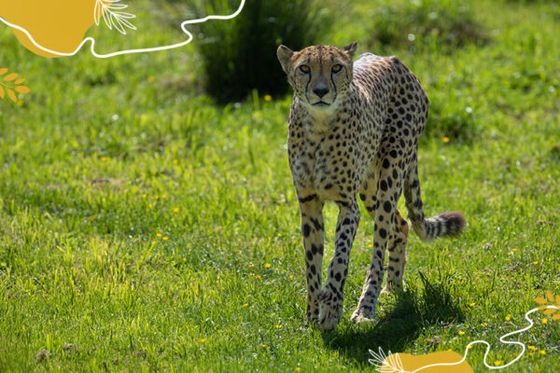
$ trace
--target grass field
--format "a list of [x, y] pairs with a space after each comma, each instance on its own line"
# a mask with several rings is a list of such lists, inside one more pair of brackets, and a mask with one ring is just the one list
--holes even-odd
[[[200, 71], [195, 45], [165, 53], [98, 60], [84, 52], [70, 59], [47, 60], [24, 50], [4, 26], [0, 31], [0, 64], [23, 74], [32, 90], [21, 106], [0, 100], [0, 371], [58, 370], [295, 371], [370, 371], [368, 348], [421, 353], [451, 349], [461, 353], [469, 341], [483, 338], [493, 345], [488, 362], [505, 364], [516, 356], [520, 349], [499, 344], [498, 337], [526, 325], [523, 316], [547, 290], [560, 295], [560, 69], [559, 6], [553, 2], [473, 1], [469, 3], [487, 39], [444, 50], [433, 41], [379, 46], [372, 37], [377, 9], [375, 1], [347, 2], [341, 11], [333, 0], [327, 4], [340, 15], [322, 42], [343, 45], [356, 38], [361, 44], [359, 50], [398, 55], [420, 78], [433, 104], [432, 118], [420, 151], [420, 170], [426, 212], [429, 216], [450, 209], [463, 211], [469, 224], [462, 238], [424, 244], [414, 235], [410, 241], [405, 294], [380, 300], [378, 324], [354, 325], [348, 320], [358, 297], [371, 253], [373, 225], [365, 211], [354, 247], [346, 287], [343, 321], [331, 334], [303, 328], [306, 295], [298, 210], [286, 156], [287, 116], [291, 99], [266, 100], [258, 93], [241, 104], [218, 106], [199, 92], [196, 76]], [[506, 372], [551, 372], [560, 370], [560, 322], [540, 314], [535, 327], [518, 339], [536, 347]], [[150, 44], [181, 37], [172, 26], [160, 27], [158, 33], [142, 33], [137, 40]], [[327, 205], [327, 258], [332, 254], [336, 207]], [[468, 361], [477, 371], [484, 371], [482, 346], [471, 349]], [[105, 33], [106, 40], [120, 46], [115, 33]], [[157, 17], [165, 18], [165, 7], [158, 7]]]

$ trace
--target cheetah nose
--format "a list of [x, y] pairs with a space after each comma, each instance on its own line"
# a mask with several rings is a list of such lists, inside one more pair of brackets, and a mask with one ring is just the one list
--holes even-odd
[[320, 98], [324, 97], [329, 91], [330, 90], [326, 87], [315, 87], [317, 88], [313, 89], [313, 93], [314, 93]]

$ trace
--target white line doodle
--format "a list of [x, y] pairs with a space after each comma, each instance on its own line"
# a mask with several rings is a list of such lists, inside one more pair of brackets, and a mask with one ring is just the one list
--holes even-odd
[[149, 53], [154, 52], [175, 49], [185, 46], [193, 40], [194, 36], [186, 27], [188, 25], [204, 23], [210, 20], [230, 20], [236, 17], [240, 14], [244, 7], [246, 0], [241, 0], [239, 7], [235, 12], [229, 15], [211, 15], [203, 18], [183, 21], [180, 26], [182, 31], [188, 36], [187, 40], [174, 44], [157, 47], [142, 48], [125, 50], [104, 54], [100, 54], [95, 51], [95, 39], [91, 37], [86, 37], [73, 52], [66, 53], [53, 50], [40, 45], [33, 37], [29, 31], [22, 27], [12, 23], [0, 17], [0, 21], [10, 27], [18, 30], [22, 32], [27, 36], [34, 46], [45, 52], [58, 56], [65, 57], [73, 56], [78, 53], [83, 46], [88, 42], [91, 42], [90, 47], [90, 51], [94, 57], [104, 59], [127, 54]]
[[372, 350], [368, 351], [373, 358], [368, 361], [373, 365], [377, 365], [379, 371], [383, 372], [390, 371], [385, 369], [392, 369], [391, 371], [401, 373], [415, 373], [432, 367], [445, 366], [455, 366], [462, 363], [466, 360], [470, 347], [476, 344], [484, 344], [486, 348], [483, 358], [484, 365], [489, 369], [494, 370], [503, 369], [510, 366], [519, 360], [525, 354], [526, 348], [524, 343], [517, 341], [509, 341], [504, 339], [514, 335], [519, 334], [529, 330], [534, 326], [534, 322], [528, 316], [544, 309], [553, 309], [560, 310], [560, 307], [552, 305], [538, 307], [526, 312], [525, 319], [530, 323], [527, 327], [505, 334], [499, 338], [500, 342], [509, 345], [519, 345], [522, 349], [516, 358], [504, 365], [496, 366], [492, 366], [487, 363], [487, 357], [490, 352], [491, 346], [488, 342], [481, 340], [472, 341], [466, 346], [464, 356], [460, 361], [451, 363], [437, 363], [423, 366], [412, 371], [408, 371], [404, 370], [398, 357], [394, 358], [389, 351], [389, 361], [387, 361], [387, 356], [380, 347], [378, 353]]

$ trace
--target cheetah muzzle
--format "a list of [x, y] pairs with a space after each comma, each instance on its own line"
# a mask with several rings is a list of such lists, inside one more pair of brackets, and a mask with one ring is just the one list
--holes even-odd
[[[381, 290], [386, 250], [388, 254], [386, 291], [399, 288], [404, 274], [409, 225], [396, 208], [399, 198], [404, 193], [409, 218], [416, 233], [425, 241], [442, 236], [454, 236], [461, 233], [465, 225], [464, 217], [458, 212], [449, 212], [430, 218], [424, 216], [417, 166], [418, 141], [426, 122], [428, 113], [428, 99], [417, 78], [395, 57], [379, 57], [367, 52], [353, 61], [357, 45], [353, 43], [341, 49], [330, 46], [311, 46], [295, 53], [284, 45], [278, 48], [277, 55], [294, 93], [289, 119], [288, 153], [290, 166], [299, 202], [306, 268], [308, 297], [307, 308], [307, 322], [316, 323], [323, 331], [335, 328], [342, 314], [343, 290], [346, 278], [350, 252], [360, 219], [357, 196], [362, 200], [369, 214], [375, 222], [372, 259], [357, 307], [352, 316], [354, 321], [375, 319], [375, 307]], [[322, 284], [322, 262], [324, 245], [323, 206], [326, 201], [333, 201], [340, 207], [336, 228], [334, 257], [328, 268], [326, 284]]]

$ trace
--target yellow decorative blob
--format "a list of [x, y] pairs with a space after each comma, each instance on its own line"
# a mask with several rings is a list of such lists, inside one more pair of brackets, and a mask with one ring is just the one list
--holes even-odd
[[[94, 7], [97, 0], [3, 0], [0, 10], [0, 17], [29, 31], [37, 43], [48, 49], [63, 53], [72, 53], [84, 39], [84, 35], [94, 22]], [[46, 52], [36, 47], [24, 33], [14, 29], [14, 33], [20, 42], [29, 50], [39, 55], [47, 57], [59, 57], [59, 56]]]
[[473, 373], [473, 370], [465, 360], [460, 364], [455, 365], [426, 367], [433, 364], [454, 363], [462, 360], [463, 356], [453, 351], [441, 351], [423, 355], [413, 355], [404, 353], [392, 354], [386, 357], [383, 364], [380, 369], [380, 372], [385, 373], [405, 372], [408, 373], [412, 372], [433, 373]]

